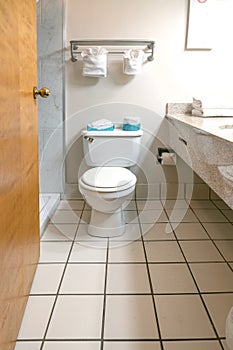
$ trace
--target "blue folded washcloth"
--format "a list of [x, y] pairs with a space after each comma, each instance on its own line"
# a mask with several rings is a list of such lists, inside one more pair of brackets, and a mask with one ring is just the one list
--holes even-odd
[[114, 124], [110, 121], [106, 119], [101, 119], [90, 123], [88, 123], [87, 128], [88, 131], [113, 131], [115, 127], [114, 128]]
[[140, 130], [140, 124], [134, 124], [136, 125], [128, 124], [123, 124], [122, 130], [129, 131], [135, 131]]
[[136, 117], [126, 117], [128, 118], [124, 118], [123, 123], [122, 129], [126, 131], [135, 131], [140, 130], [141, 125], [140, 124], [140, 118]]

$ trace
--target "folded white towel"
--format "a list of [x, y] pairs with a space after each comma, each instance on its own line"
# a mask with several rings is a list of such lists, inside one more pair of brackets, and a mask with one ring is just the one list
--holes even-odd
[[83, 59], [83, 76], [96, 77], [106, 77], [107, 75], [107, 50], [103, 48], [99, 47], [94, 47], [88, 49], [81, 52], [81, 55]]
[[141, 50], [129, 50], [125, 52], [123, 56], [123, 72], [128, 75], [133, 75], [140, 74], [141, 72], [142, 65], [144, 52]]
[[107, 130], [105, 131], [110, 131], [114, 130], [114, 124], [110, 121], [106, 119], [101, 119], [87, 124], [87, 130], [98, 131]]
[[88, 124], [90, 125], [90, 126], [94, 128], [103, 127], [109, 127], [113, 125], [113, 124], [110, 120], [104, 119], [99, 119], [101, 120], [94, 121]]

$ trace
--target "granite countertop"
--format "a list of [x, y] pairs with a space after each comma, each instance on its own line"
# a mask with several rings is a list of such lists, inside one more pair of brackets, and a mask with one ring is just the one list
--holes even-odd
[[233, 143], [233, 116], [231, 117], [198, 117], [186, 114], [171, 113], [167, 113], [166, 117], [171, 120], [175, 120], [198, 129], [203, 132], [214, 135], [215, 136], [222, 139]]

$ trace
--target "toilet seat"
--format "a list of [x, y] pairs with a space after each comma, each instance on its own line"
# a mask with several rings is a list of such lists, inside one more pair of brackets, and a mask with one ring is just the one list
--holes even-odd
[[101, 192], [117, 192], [125, 190], [135, 185], [136, 183], [136, 177], [130, 170], [120, 167], [96, 167], [86, 171], [82, 176], [80, 180], [81, 180], [81, 185], [85, 188], [89, 190]]

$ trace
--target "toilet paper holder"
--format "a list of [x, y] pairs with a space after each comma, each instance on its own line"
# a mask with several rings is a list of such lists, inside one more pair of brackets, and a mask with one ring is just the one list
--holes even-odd
[[175, 151], [171, 148], [166, 148], [158, 147], [157, 159], [158, 163], [162, 164], [163, 157], [162, 156], [163, 153], [171, 153], [175, 154]]

